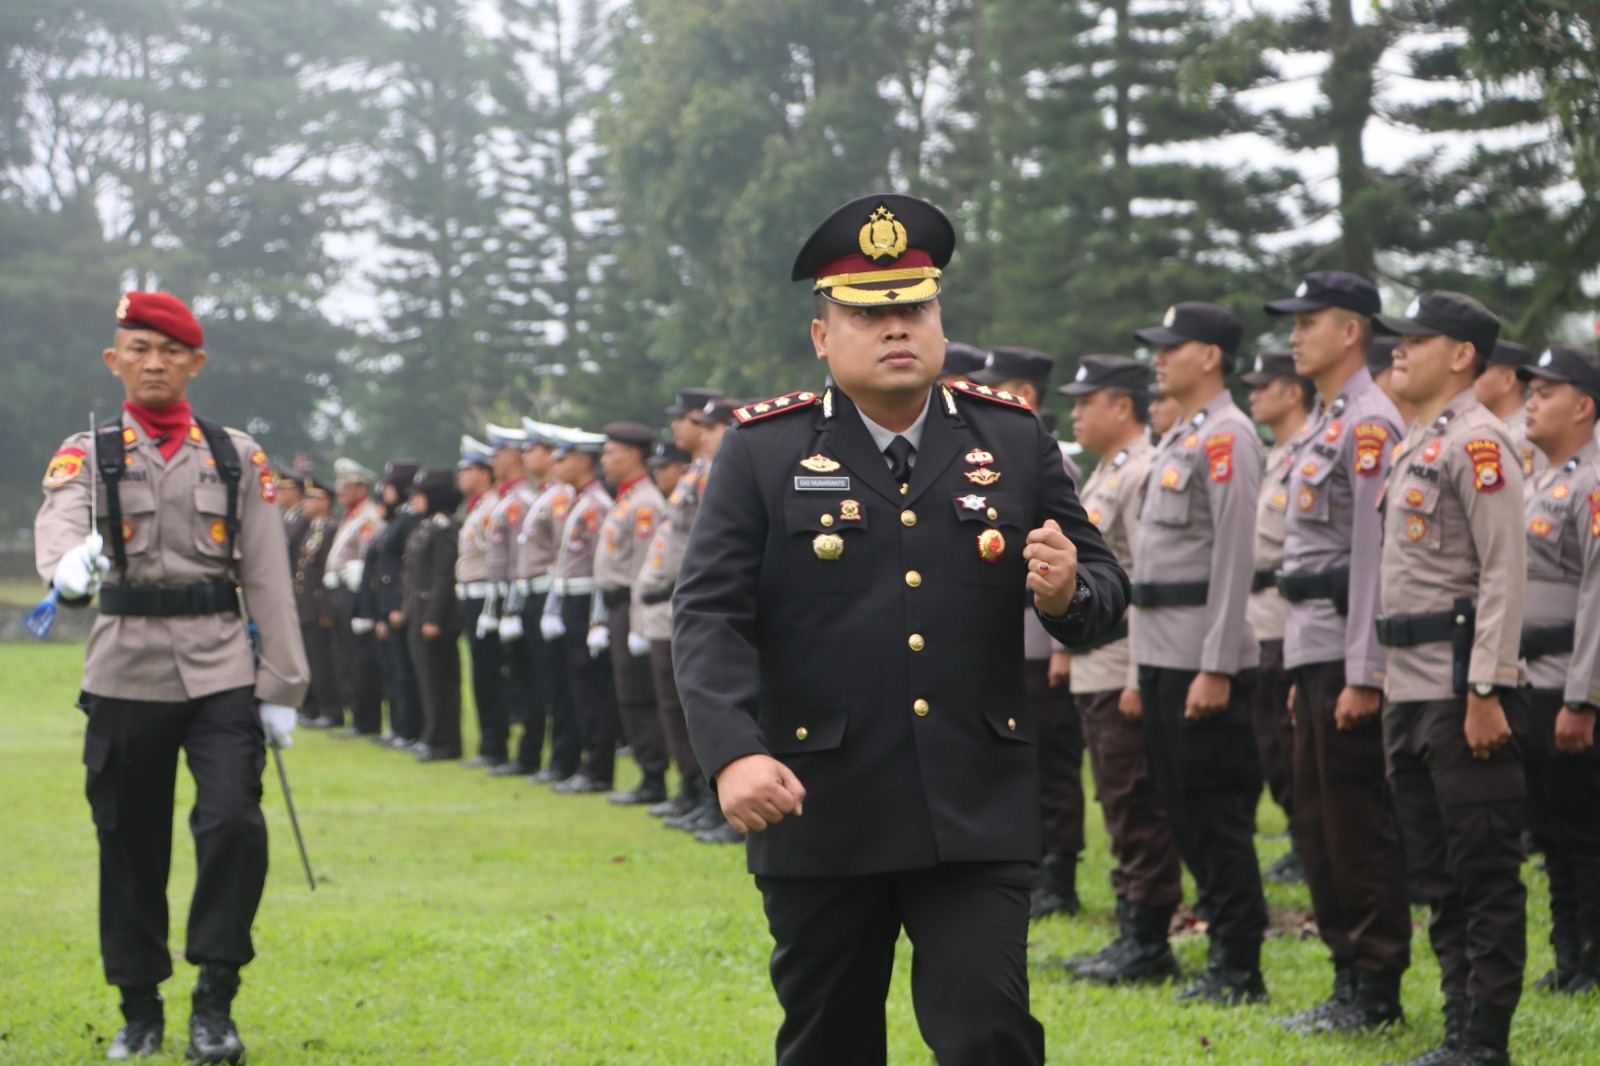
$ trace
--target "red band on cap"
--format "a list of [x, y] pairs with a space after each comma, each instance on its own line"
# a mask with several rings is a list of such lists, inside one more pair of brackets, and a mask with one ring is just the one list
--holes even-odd
[[858, 274], [912, 268], [931, 267], [933, 263], [930, 255], [923, 249], [911, 248], [897, 258], [888, 262], [876, 262], [859, 253], [839, 258], [824, 264], [814, 273], [814, 280], [841, 274]]

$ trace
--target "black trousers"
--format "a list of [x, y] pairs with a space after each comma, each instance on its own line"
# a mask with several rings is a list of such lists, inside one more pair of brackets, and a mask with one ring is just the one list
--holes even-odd
[[1519, 838], [1527, 810], [1520, 735], [1525, 734], [1525, 696], [1512, 691], [1501, 698], [1513, 735], [1511, 741], [1483, 761], [1473, 757], [1464, 735], [1465, 698], [1387, 704], [1382, 715], [1386, 760], [1412, 882], [1431, 907], [1429, 935], [1440, 966], [1442, 991], [1500, 1007], [1514, 1007], [1520, 999], [1526, 956], [1526, 891], [1519, 874], [1524, 855]]
[[[540, 631], [540, 619], [546, 606], [547, 596], [542, 594], [528, 599], [524, 609], [525, 642], [530, 646], [537, 678], [536, 698], [549, 722], [550, 744], [549, 766], [558, 777], [564, 778], [576, 772], [582, 759], [583, 743], [582, 729], [574, 703], [566, 659], [566, 640], [544, 641]], [[528, 767], [537, 766], [537, 752], [528, 751], [519, 755], [519, 762]], [[525, 725], [524, 746], [529, 743], [530, 730], [534, 729], [531, 712]], [[536, 736], [542, 741], [545, 730], [541, 719]]]
[[[534, 628], [527, 628], [529, 615], [526, 602], [521, 612], [525, 629], [523, 637], [505, 644], [504, 651], [511, 684], [509, 689], [508, 716], [512, 724], [521, 726], [522, 730], [512, 762], [529, 774], [541, 769], [547, 721], [547, 711], [541, 691], [542, 682], [538, 650], [543, 643], [537, 627], [537, 612], [532, 617]], [[537, 597], [538, 609], [542, 611], [543, 595]]]
[[1025, 660], [1024, 671], [1028, 701], [1036, 718], [1040, 768], [1043, 848], [1045, 853], [1078, 856], [1084, 849], [1085, 798], [1082, 779], [1085, 744], [1083, 727], [1078, 708], [1067, 683], [1051, 689], [1048, 682], [1048, 660]]
[[422, 637], [420, 624], [412, 622], [405, 629], [411, 661], [417, 678], [423, 715], [419, 740], [440, 756], [458, 759], [462, 753], [461, 720], [461, 672], [459, 646], [456, 635], [443, 633], [431, 641]]
[[660, 715], [668, 749], [683, 779], [687, 781], [701, 772], [689, 738], [685, 714], [676, 684], [670, 640], [651, 640], [650, 662]]
[[356, 701], [357, 684], [354, 659], [356, 635], [352, 631], [349, 624], [354, 613], [355, 595], [341, 583], [338, 587], [324, 590], [324, 606], [332, 618], [330, 641], [334, 657], [339, 666], [336, 676], [338, 696], [342, 708], [354, 708]]
[[1293, 782], [1295, 745], [1293, 720], [1288, 709], [1288, 696], [1291, 679], [1283, 664], [1283, 640], [1261, 640], [1260, 645], [1261, 664], [1258, 681], [1252, 697], [1253, 723], [1258, 752], [1267, 789], [1273, 800], [1291, 821], [1294, 813], [1294, 787]]
[[334, 655], [339, 665], [338, 678], [342, 703], [351, 710], [353, 728], [364, 734], [376, 734], [382, 730], [382, 672], [376, 638], [372, 633], [358, 634], [351, 629], [356, 597], [350, 590], [341, 587], [326, 593], [333, 615], [332, 643]]
[[1182, 872], [1180, 856], [1151, 775], [1142, 724], [1128, 721], [1119, 710], [1120, 689], [1078, 695], [1098, 800], [1117, 863], [1110, 875], [1116, 897], [1153, 909], [1175, 908], [1182, 901]]
[[508, 756], [509, 728], [507, 658], [504, 644], [494, 630], [481, 639], [477, 634], [478, 621], [486, 601], [481, 599], [460, 600], [459, 608], [462, 631], [466, 637], [470, 654], [473, 694], [479, 728], [479, 757], [503, 762]]
[[577, 714], [585, 757], [578, 770], [596, 782], [611, 782], [614, 778], [615, 751], [621, 731], [615, 686], [609, 654], [603, 653], [598, 657], [591, 655], [587, 643], [591, 606], [590, 595], [566, 596], [561, 603], [561, 615], [567, 630], [561, 642], [571, 694]]
[[1356, 730], [1338, 730], [1334, 710], [1346, 682], [1343, 661], [1302, 665], [1293, 671], [1295, 689], [1293, 833], [1304, 867], [1320, 934], [1336, 964], [1350, 964], [1369, 972], [1403, 973], [1410, 963], [1411, 922], [1404, 863], [1385, 777], [1381, 714]]
[[769, 972], [785, 1016], [775, 1041], [778, 1066], [880, 1066], [888, 1061], [884, 1008], [898, 935], [903, 927], [913, 947], [912, 998], [920, 1032], [941, 1066], [1022, 1066], [1044, 1062], [1044, 1029], [1030, 1014], [1026, 950], [1033, 863], [949, 864], [928, 869], [839, 878], [757, 878], [774, 944]]
[[630, 623], [630, 605], [625, 602], [607, 609], [607, 623], [611, 638], [610, 654], [622, 732], [639, 767], [647, 774], [664, 774], [668, 766], [667, 750], [649, 657], [635, 657], [627, 646]]
[[1268, 917], [1254, 842], [1254, 816], [1262, 782], [1252, 723], [1251, 698], [1256, 681], [1255, 670], [1243, 671], [1232, 679], [1229, 703], [1223, 712], [1199, 721], [1184, 717], [1185, 702], [1196, 671], [1139, 667], [1144, 729], [1151, 773], [1183, 861], [1195, 878], [1200, 908], [1209, 915], [1209, 936], [1214, 940], [1260, 940], [1266, 932]]
[[301, 624], [302, 641], [306, 651], [310, 680], [303, 709], [308, 716], [326, 719], [342, 725], [344, 717], [343, 705], [339, 693], [338, 680], [339, 666], [334, 651], [331, 627], [325, 629], [315, 619], [308, 624]]
[[1600, 943], [1600, 747], [1577, 755], [1558, 752], [1554, 745], [1555, 721], [1564, 703], [1561, 691], [1533, 689], [1526, 743], [1530, 823], [1544, 854], [1549, 878], [1551, 911], [1554, 929], [1574, 931], [1585, 945]]
[[383, 691], [389, 705], [390, 729], [396, 736], [413, 741], [420, 737], [422, 725], [422, 714], [418, 684], [411, 660], [405, 630], [391, 631], [387, 638], [376, 641], [382, 671]]
[[171, 858], [174, 794], [179, 750], [184, 751], [197, 791], [189, 821], [196, 852], [196, 882], [188, 916], [185, 958], [192, 964], [211, 962], [243, 966], [254, 958], [251, 928], [262, 895], [268, 864], [268, 838], [261, 803], [266, 750], [255, 698], [250, 688], [238, 688], [176, 703], [123, 700], [89, 693], [84, 759], [87, 772], [86, 791], [98, 837], [100, 857], [100, 936], [106, 982], [120, 986], [156, 985], [172, 975], [167, 889]]

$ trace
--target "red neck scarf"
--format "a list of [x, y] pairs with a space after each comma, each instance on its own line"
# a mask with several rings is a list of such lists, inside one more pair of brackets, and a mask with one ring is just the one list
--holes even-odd
[[151, 408], [128, 401], [124, 401], [124, 409], [157, 444], [164, 459], [169, 461], [186, 440], [192, 421], [192, 407], [185, 399], [160, 408]]

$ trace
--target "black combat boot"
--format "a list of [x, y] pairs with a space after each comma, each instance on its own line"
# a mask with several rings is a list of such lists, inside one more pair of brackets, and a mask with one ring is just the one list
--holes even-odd
[[1322, 1003], [1294, 1014], [1276, 1020], [1279, 1025], [1289, 1030], [1303, 1033], [1312, 1031], [1319, 1023], [1342, 1010], [1355, 999], [1357, 984], [1357, 975], [1353, 964], [1335, 962], [1334, 967], [1334, 981], [1330, 996]]
[[[1447, 994], [1444, 1003], [1444, 1033], [1442, 1042], [1439, 1046], [1406, 1062], [1402, 1066], [1460, 1066], [1462, 1050], [1466, 1040], [1468, 1020], [1471, 1008], [1470, 1001], [1463, 995]], [[1393, 1066], [1386, 1062], [1383, 1066]]]
[[1400, 995], [1402, 974], [1398, 972], [1373, 972], [1357, 970], [1354, 998], [1342, 1008], [1314, 1023], [1314, 1030], [1322, 1032], [1356, 1032], [1381, 1030], [1402, 1021], [1404, 1016]]
[[1118, 920], [1118, 933], [1113, 940], [1092, 954], [1069, 959], [1063, 964], [1069, 973], [1079, 977], [1084, 967], [1094, 967], [1104, 965], [1116, 959], [1135, 942], [1132, 927], [1132, 904], [1118, 896], [1115, 910]]
[[238, 968], [229, 964], [201, 963], [198, 981], [192, 995], [192, 1011], [189, 1025], [190, 1041], [185, 1056], [192, 1062], [206, 1064], [226, 1063], [235, 1066], [244, 1062], [246, 1050], [231, 1018], [231, 1006], [240, 982]]
[[1132, 940], [1121, 952], [1098, 964], [1085, 964], [1079, 967], [1077, 976], [1082, 979], [1114, 984], [1141, 982], [1158, 983], [1179, 977], [1181, 970], [1167, 939], [1173, 908], [1152, 908], [1130, 905], [1130, 929]]
[[1600, 940], [1587, 944], [1580, 955], [1578, 974], [1563, 990], [1572, 994], [1584, 993], [1600, 987]]
[[147, 986], [122, 986], [120, 1008], [126, 1023], [117, 1032], [109, 1045], [106, 1058], [116, 1060], [153, 1056], [161, 1051], [164, 1032], [164, 1018], [163, 1001], [155, 985]]
[[1457, 1058], [1451, 1061], [1453, 1066], [1510, 1066], [1511, 1060], [1508, 1052], [1509, 1036], [1515, 1007], [1498, 1007], [1473, 1000], [1467, 1021], [1464, 1039], [1457, 1052]]
[[1053, 853], [1044, 855], [1040, 863], [1030, 902], [1030, 919], [1038, 919], [1057, 914], [1075, 915], [1082, 909], [1075, 887], [1077, 855]]
[[1549, 938], [1554, 954], [1554, 966], [1535, 982], [1535, 988], [1545, 991], [1565, 992], [1579, 976], [1581, 953], [1581, 943], [1579, 931], [1573, 924], [1564, 923], [1554, 927]]
[[611, 804], [625, 806], [657, 804], [665, 801], [667, 797], [665, 774], [661, 772], [646, 772], [638, 785], [630, 791], [611, 793], [607, 798]]
[[706, 785], [703, 775], [697, 774], [684, 778], [677, 795], [648, 807], [647, 813], [654, 817], [680, 817], [690, 812], [703, 802], [706, 794]]
[[1257, 939], [1241, 940], [1224, 940], [1212, 939], [1206, 971], [1174, 997], [1179, 1000], [1203, 1001], [1229, 1006], [1266, 1002], [1269, 997], [1260, 968], [1261, 941]]
[[1305, 882], [1304, 867], [1296, 847], [1291, 843], [1290, 851], [1263, 871], [1263, 878], [1268, 881], [1280, 884], [1296, 884]]

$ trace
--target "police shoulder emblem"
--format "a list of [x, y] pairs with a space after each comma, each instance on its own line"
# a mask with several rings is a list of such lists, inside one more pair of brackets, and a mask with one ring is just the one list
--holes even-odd
[[894, 259], [904, 254], [910, 244], [906, 228], [885, 205], [880, 204], [859, 231], [858, 244], [863, 255], [875, 261], [886, 258]]
[[48, 466], [44, 481], [46, 487], [53, 488], [61, 487], [76, 478], [83, 468], [87, 453], [80, 448], [64, 448], [55, 453]]
[[1474, 487], [1478, 492], [1497, 492], [1504, 482], [1498, 442], [1490, 439], [1475, 439], [1466, 444], [1466, 450], [1474, 465]]
[[1026, 401], [1008, 392], [998, 392], [987, 386], [978, 386], [966, 381], [958, 381], [951, 386], [957, 394], [971, 398], [987, 400], [997, 404], [1031, 412], [1032, 408]]
[[741, 425], [811, 406], [820, 401], [820, 397], [816, 393], [809, 391], [798, 391], [735, 409], [734, 416]]

